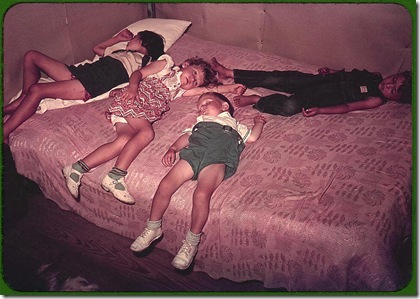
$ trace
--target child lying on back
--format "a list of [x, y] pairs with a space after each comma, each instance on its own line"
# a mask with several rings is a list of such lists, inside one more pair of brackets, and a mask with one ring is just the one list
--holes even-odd
[[[172, 168], [160, 183], [154, 197], [147, 225], [143, 232], [132, 244], [130, 248], [136, 252], [140, 252], [149, 247], [151, 243], [161, 237], [162, 233], [161, 225], [163, 215], [168, 207], [172, 196], [182, 184], [189, 180], [197, 180], [197, 185], [193, 195], [193, 204], [190, 229], [178, 253], [172, 261], [172, 265], [176, 268], [183, 270], [188, 268], [196, 255], [201, 234], [208, 217], [211, 196], [220, 184], [236, 172], [239, 162], [239, 158], [245, 142], [250, 143], [256, 141], [261, 134], [266, 120], [261, 114], [254, 118], [254, 127], [250, 129], [239, 123], [232, 117], [233, 108], [226, 97], [218, 93], [209, 92], [202, 95], [197, 102], [197, 106], [200, 116], [197, 117], [197, 123], [191, 128], [186, 130], [169, 148], [161, 161], [164, 165]], [[177, 151], [181, 159], [174, 165]]]
[[120, 90], [114, 90], [109, 94], [115, 98], [105, 113], [113, 125], [117, 133], [116, 139], [99, 147], [84, 158], [64, 167], [63, 172], [69, 190], [75, 199], [79, 197], [79, 188], [83, 175], [92, 169], [110, 160], [117, 158], [114, 166], [103, 179], [101, 185], [103, 189], [110, 192], [120, 201], [127, 204], [134, 204], [135, 200], [129, 192], [125, 180], [128, 168], [141, 151], [154, 139], [153, 123], [161, 119], [162, 115], [169, 110], [169, 103], [180, 96], [187, 96], [200, 95], [212, 89], [223, 92], [240, 94], [246, 89], [242, 84], [224, 85], [217, 85], [217, 80], [214, 71], [209, 63], [200, 58], [192, 58], [182, 63], [181, 68], [175, 65], [170, 55], [164, 54], [155, 61], [133, 73], [130, 78], [128, 86]]

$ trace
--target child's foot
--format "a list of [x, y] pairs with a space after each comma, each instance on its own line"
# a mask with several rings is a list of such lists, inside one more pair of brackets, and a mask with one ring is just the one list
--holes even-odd
[[104, 190], [112, 193], [114, 196], [116, 198], [122, 202], [128, 204], [134, 204], [135, 202], [134, 198], [132, 197], [128, 191], [128, 189], [124, 179], [124, 177], [122, 177], [117, 180], [113, 179], [107, 175], [106, 175], [102, 181], [101, 185]]
[[218, 74], [219, 78], [222, 79], [233, 78], [233, 70], [231, 70], [225, 67], [219, 63], [215, 57], [214, 56], [211, 60], [211, 64], [213, 68]]
[[81, 183], [81, 179], [83, 175], [83, 173], [81, 173], [73, 168], [71, 164], [66, 166], [65, 166], [62, 171], [63, 174], [66, 180], [66, 184], [69, 191], [73, 197], [77, 199], [79, 195], [79, 187]]
[[233, 101], [236, 107], [242, 107], [255, 104], [259, 101], [260, 97], [261, 96], [255, 95], [251, 95], [247, 96], [243, 95], [241, 95], [233, 98]]
[[131, 245], [130, 248], [131, 250], [136, 252], [140, 252], [144, 250], [150, 246], [152, 242], [158, 239], [162, 236], [162, 230], [159, 226], [159, 228], [153, 230], [148, 228], [145, 228], [141, 235], [138, 237], [136, 239]]
[[183, 270], [187, 269], [191, 264], [198, 250], [198, 245], [192, 245], [186, 241], [184, 239], [183, 244], [175, 257], [172, 262], [173, 266], [178, 269]]

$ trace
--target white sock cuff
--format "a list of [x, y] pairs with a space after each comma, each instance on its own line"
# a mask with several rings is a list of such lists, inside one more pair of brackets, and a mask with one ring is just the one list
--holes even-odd
[[156, 229], [160, 228], [162, 223], [162, 219], [154, 221], [150, 221], [148, 218], [147, 223], [147, 228], [150, 229]]
[[186, 236], [186, 241], [192, 245], [198, 245], [198, 244], [200, 241], [202, 233], [196, 234], [193, 233], [189, 230]]

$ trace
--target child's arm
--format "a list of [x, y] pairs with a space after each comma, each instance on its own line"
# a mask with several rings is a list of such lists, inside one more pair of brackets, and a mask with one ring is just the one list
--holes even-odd
[[107, 40], [100, 43], [93, 48], [93, 50], [97, 55], [102, 56], [104, 55], [105, 51], [105, 49], [117, 43], [131, 40], [133, 37], [133, 33], [132, 33], [127, 29], [125, 29], [117, 34], [117, 35], [112, 37]]
[[182, 135], [169, 147], [169, 148], [167, 152], [164, 155], [162, 159], [162, 163], [163, 165], [168, 167], [172, 166], [175, 162], [176, 158], [176, 153], [178, 152], [189, 145], [189, 139], [190, 133], [186, 133]]
[[321, 108], [317, 107], [310, 108], [306, 109], [302, 108], [302, 114], [307, 117], [314, 116], [318, 114], [342, 114], [357, 110], [361, 110], [370, 109], [378, 107], [383, 104], [383, 99], [376, 97], [372, 97], [366, 100], [354, 102], [341, 105], [334, 106]]
[[229, 93], [238, 94], [236, 95], [241, 95], [245, 92], [246, 88], [246, 86], [242, 84], [228, 84], [224, 85], [219, 85], [211, 87], [197, 87], [186, 91], [183, 95], [186, 96], [190, 96], [201, 95], [207, 92]]
[[263, 130], [263, 128], [266, 123], [267, 122], [265, 117], [262, 115], [257, 115], [254, 119], [254, 125], [252, 129], [251, 128], [251, 133], [246, 142], [249, 143], [256, 142], [254, 141], [258, 140]]
[[[157, 73], [164, 69], [166, 65], [166, 60], [156, 60], [158, 61], [154, 61], [146, 66], [133, 72], [129, 79], [129, 84], [127, 89], [121, 96], [122, 100], [127, 100], [134, 99], [137, 94], [137, 92], [138, 86], [141, 80], [146, 77]], [[110, 95], [113, 92], [111, 91]]]

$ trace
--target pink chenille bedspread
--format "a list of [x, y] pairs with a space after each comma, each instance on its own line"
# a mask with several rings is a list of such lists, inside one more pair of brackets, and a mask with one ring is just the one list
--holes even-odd
[[[285, 288], [289, 291], [394, 291], [405, 287], [409, 274], [400, 261], [409, 254], [402, 249], [410, 247], [412, 226], [412, 111], [410, 105], [387, 103], [376, 109], [339, 115], [322, 115], [306, 118], [299, 114], [291, 117], [266, 115], [268, 120], [260, 140], [245, 147], [237, 173], [219, 186], [212, 199], [210, 214], [194, 264], [194, 271], [202, 271], [214, 278], [227, 278], [233, 281], [260, 280], [268, 288]], [[119, 202], [101, 188], [99, 183], [116, 161], [111, 161], [93, 170], [83, 178], [80, 202], [75, 201], [67, 190], [61, 171], [64, 166], [85, 156], [99, 146], [113, 139], [117, 135], [103, 114], [112, 99], [50, 111], [34, 116], [11, 135], [10, 144], [18, 172], [38, 183], [45, 196], [55, 202], [63, 209], [70, 210], [97, 225], [134, 240], [144, 228], [154, 193], [161, 179], [170, 170], [161, 164], [161, 157], [183, 130], [195, 121], [197, 97], [179, 99], [171, 103], [171, 108], [161, 121], [154, 124], [156, 136], [153, 142], [139, 155], [130, 168], [126, 181], [137, 202], [131, 206]], [[208, 59], [214, 56], [224, 65], [237, 68], [271, 70], [296, 70], [315, 73], [318, 67], [250, 50], [208, 42], [186, 34], [168, 51], [177, 64], [190, 57], [198, 56]], [[190, 181], [184, 184], [175, 194], [163, 220], [164, 237], [156, 246], [175, 255], [189, 227], [194, 182]], [[235, 116], [238, 120], [251, 126], [257, 111], [250, 107], [237, 109]], [[270, 94], [269, 90], [255, 89], [262, 94]], [[127, 254], [132, 254], [128, 247]]]

